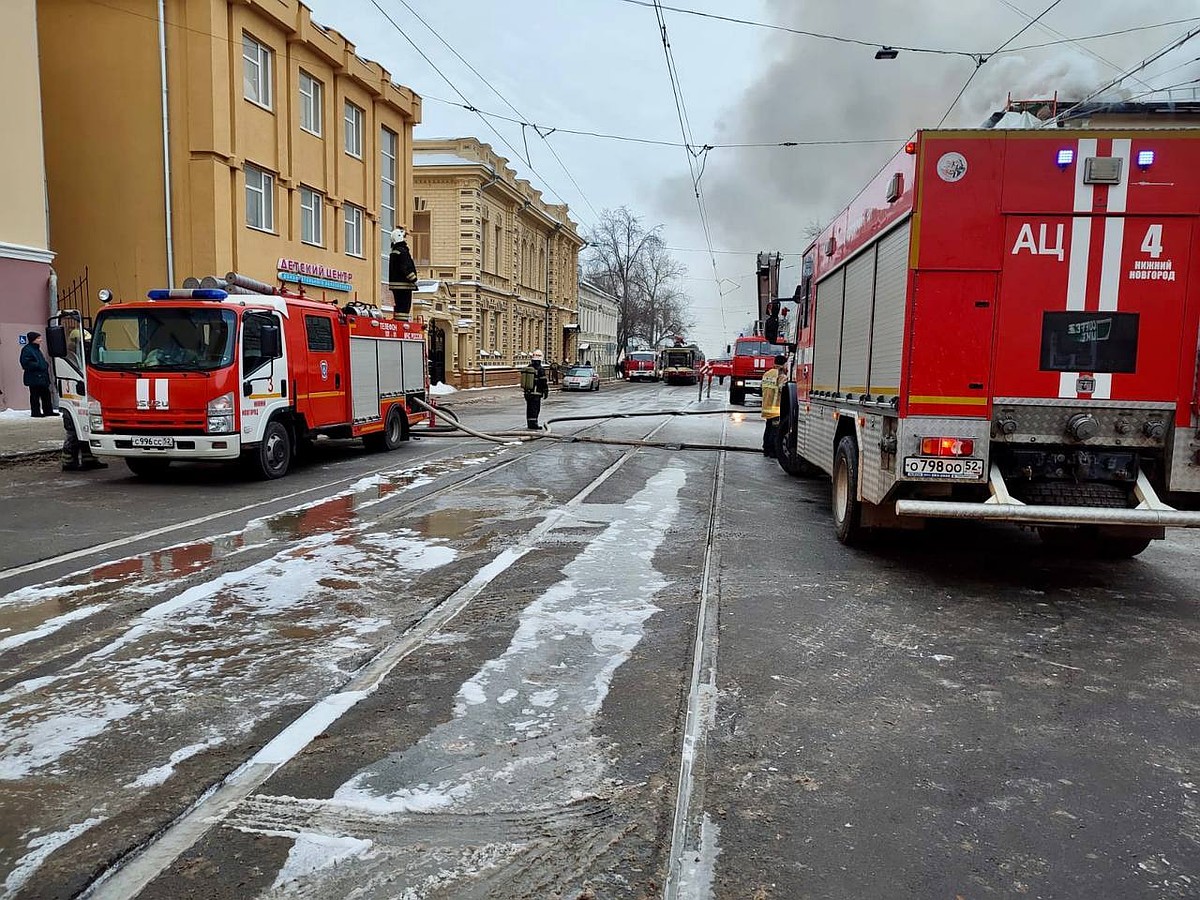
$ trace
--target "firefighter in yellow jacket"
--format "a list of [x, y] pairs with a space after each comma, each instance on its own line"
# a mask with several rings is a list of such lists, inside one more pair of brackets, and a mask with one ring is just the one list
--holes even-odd
[[780, 396], [787, 379], [785, 371], [786, 355], [778, 353], [774, 359], [775, 366], [764, 374], [761, 381], [762, 399], [761, 415], [765, 422], [763, 441], [763, 455], [772, 458], [776, 456], [778, 444], [778, 428], [780, 413]]

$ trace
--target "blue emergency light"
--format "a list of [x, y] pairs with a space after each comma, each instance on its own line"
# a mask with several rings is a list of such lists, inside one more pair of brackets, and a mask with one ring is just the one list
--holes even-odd
[[152, 300], [169, 300], [184, 299], [222, 301], [228, 298], [228, 293], [224, 290], [208, 288], [198, 289], [154, 289], [149, 291], [147, 297]]

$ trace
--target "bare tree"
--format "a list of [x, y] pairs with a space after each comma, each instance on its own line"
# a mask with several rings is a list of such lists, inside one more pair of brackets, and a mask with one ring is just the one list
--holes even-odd
[[824, 227], [820, 221], [812, 218], [803, 228], [803, 235], [807, 241], [815, 240], [822, 232]]
[[682, 334], [691, 324], [687, 312], [687, 299], [677, 284], [686, 273], [686, 268], [666, 251], [661, 239], [655, 235], [647, 244], [635, 275], [641, 299], [637, 311], [636, 332], [632, 335], [641, 337], [656, 347], [669, 334]]
[[660, 227], [647, 231], [643, 226], [640, 218], [623, 206], [615, 210], [605, 210], [596, 226], [587, 234], [589, 258], [586, 268], [589, 278], [618, 299], [617, 345], [620, 352], [626, 348], [629, 338], [635, 336], [638, 319], [638, 308], [642, 300], [639, 279], [639, 272], [648, 246], [653, 242], [661, 243], [658, 238]]

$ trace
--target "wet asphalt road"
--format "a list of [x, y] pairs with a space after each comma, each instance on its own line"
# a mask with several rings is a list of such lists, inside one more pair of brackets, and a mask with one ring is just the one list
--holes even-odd
[[[1016, 529], [956, 526], [849, 551], [832, 539], [826, 482], [788, 479], [771, 461], [746, 453], [676, 452], [583, 444], [507, 446], [429, 437], [383, 457], [336, 445], [284, 481], [266, 485], [195, 467], [167, 485], [135, 483], [115, 466], [97, 478], [61, 479], [49, 465], [0, 469], [0, 497], [25, 511], [4, 527], [0, 612], [0, 896], [74, 897], [125, 856], [126, 865], [94, 895], [159, 897], [660, 897], [674, 862], [682, 896], [734, 898], [903, 897], [1187, 897], [1200, 895], [1197, 536], [1176, 532], [1131, 563], [1058, 560]], [[761, 427], [750, 418], [640, 419], [597, 425], [588, 435], [669, 440], [757, 445]], [[695, 389], [645, 385], [552, 399], [545, 416], [611, 409], [694, 407]], [[681, 757], [694, 759], [684, 717], [689, 693], [700, 698], [690, 805], [674, 828]], [[522, 410], [488, 402], [462, 409], [471, 424], [497, 430], [519, 424]], [[691, 684], [700, 597], [713, 618], [698, 693]], [[15, 568], [113, 540], [120, 546], [23, 571]], [[714, 482], [721, 473], [715, 543], [706, 557]], [[671, 856], [673, 833], [688, 851]]]

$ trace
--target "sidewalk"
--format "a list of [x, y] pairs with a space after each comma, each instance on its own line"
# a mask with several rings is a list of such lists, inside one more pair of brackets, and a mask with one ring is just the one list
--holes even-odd
[[0, 412], [0, 463], [24, 459], [53, 456], [61, 449], [64, 434], [61, 417], [55, 416], [44, 418], [32, 418], [27, 410], [8, 409]]

